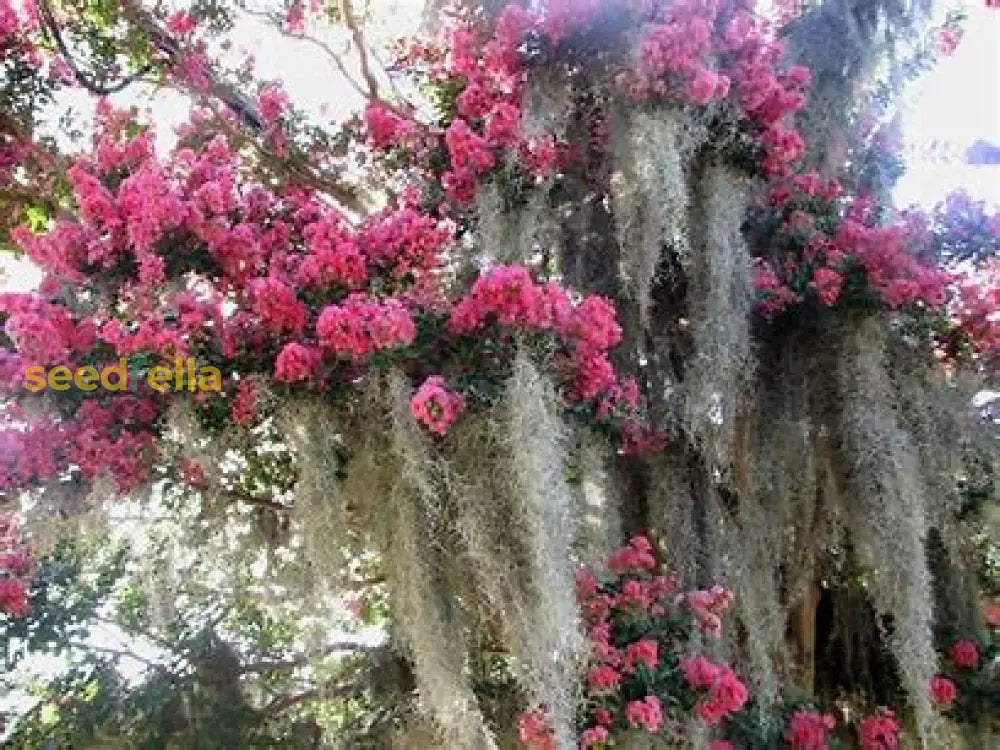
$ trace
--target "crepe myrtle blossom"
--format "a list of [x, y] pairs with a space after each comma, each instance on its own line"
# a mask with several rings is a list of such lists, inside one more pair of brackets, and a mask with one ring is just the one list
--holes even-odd
[[979, 663], [979, 651], [976, 643], [968, 640], [964, 640], [955, 643], [951, 648], [950, 653], [951, 658], [956, 667], [963, 669], [974, 669], [978, 667]]
[[944, 708], [948, 707], [955, 701], [958, 696], [958, 691], [953, 681], [941, 675], [937, 675], [931, 678], [929, 685], [929, 694], [933, 702], [937, 705]]
[[412, 396], [410, 403], [410, 410], [414, 417], [434, 432], [440, 435], [445, 435], [452, 424], [465, 407], [465, 400], [461, 395], [446, 389], [444, 379], [440, 376], [429, 376]]

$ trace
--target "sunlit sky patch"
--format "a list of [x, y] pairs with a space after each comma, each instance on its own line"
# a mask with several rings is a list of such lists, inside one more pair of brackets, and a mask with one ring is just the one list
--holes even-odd
[[928, 207], [956, 188], [964, 188], [975, 197], [1000, 207], [1000, 165], [978, 166], [964, 163], [966, 149], [979, 139], [1000, 146], [1000, 9], [987, 8], [984, 0], [965, 8], [969, 19], [964, 23], [965, 35], [954, 54], [941, 60], [933, 70], [913, 84], [907, 97], [904, 124], [904, 137], [907, 171], [896, 190], [896, 201], [901, 205], [916, 203]]

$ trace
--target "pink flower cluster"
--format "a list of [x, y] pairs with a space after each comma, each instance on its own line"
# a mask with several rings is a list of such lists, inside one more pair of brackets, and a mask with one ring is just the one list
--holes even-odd
[[[30, 257], [47, 271], [46, 289], [84, 285], [95, 291], [93, 310], [78, 320], [66, 306], [37, 295], [4, 295], [0, 300], [6, 331], [17, 349], [4, 352], [0, 366], [7, 388], [18, 386], [27, 365], [78, 364], [97, 351], [172, 361], [178, 356], [230, 360], [237, 374], [229, 414], [236, 424], [251, 425], [258, 416], [256, 381], [262, 376], [323, 391], [339, 367], [357, 377], [357, 368], [379, 351], [402, 358], [417, 335], [417, 321], [443, 315], [451, 325], [435, 335], [510, 339], [510, 332], [495, 327], [552, 333], [562, 345], [559, 375], [573, 400], [601, 399], [599, 419], [629, 426], [629, 444], [638, 446], [645, 437], [637, 420], [638, 390], [634, 382], [618, 382], [608, 353], [622, 338], [611, 303], [593, 295], [577, 302], [558, 284], [535, 283], [525, 268], [494, 268], [451, 306], [439, 273], [456, 232], [455, 224], [418, 209], [417, 197], [407, 193], [400, 202], [353, 227], [335, 207], [296, 187], [279, 194], [257, 184], [242, 185], [240, 158], [221, 135], [211, 137], [194, 150], [184, 141], [212, 123], [206, 119], [191, 129], [166, 159], [155, 156], [150, 131], [130, 128], [134, 115], [113, 110], [103, 103], [93, 156], [80, 159], [71, 173], [80, 219], [61, 218], [40, 235], [22, 228], [15, 236]], [[125, 484], [137, 481], [155, 446], [155, 429], [130, 429], [83, 434], [59, 422], [33, 430], [18, 442], [31, 447], [48, 440], [48, 449], [11, 452], [2, 467], [10, 486], [46, 480], [73, 459], [87, 477], [115, 466]], [[432, 380], [415, 400], [423, 421], [437, 431], [445, 430], [460, 409], [459, 394], [434, 391]], [[451, 134], [456, 158], [474, 170], [486, 166], [476, 133], [457, 124]], [[279, 118], [287, 102], [279, 92], [264, 93], [266, 116]]]
[[[250, 426], [255, 421], [258, 412], [259, 398], [259, 389], [257, 383], [252, 378], [241, 378], [237, 383], [232, 405], [230, 409], [230, 417], [235, 424], [242, 426]], [[288, 376], [288, 371], [283, 369], [282, 374]]]
[[991, 628], [1000, 629], [1000, 602], [992, 602], [984, 608], [984, 620]]
[[198, 19], [187, 11], [181, 10], [175, 12], [169, 16], [166, 22], [166, 30], [171, 34], [178, 37], [184, 37], [193, 33], [198, 28]]
[[526, 747], [532, 750], [556, 750], [556, 744], [554, 736], [545, 713], [541, 711], [524, 712], [519, 718], [518, 723], [519, 739]]
[[862, 750], [898, 750], [900, 739], [899, 735], [900, 725], [893, 710], [883, 707], [874, 715], [867, 717], [860, 722], [858, 728], [858, 740]]
[[608, 569], [615, 573], [620, 573], [632, 571], [652, 571], [658, 566], [653, 551], [652, 545], [645, 536], [639, 535], [631, 539], [627, 545], [611, 553], [607, 562]]
[[651, 695], [639, 701], [631, 701], [626, 704], [625, 717], [630, 726], [643, 728], [652, 735], [660, 730], [663, 720], [662, 708], [658, 698]]
[[284, 334], [297, 335], [303, 331], [308, 317], [308, 309], [297, 297], [294, 289], [286, 283], [273, 277], [256, 279], [250, 283], [248, 290], [251, 298], [251, 308], [260, 318], [265, 328], [272, 333], [278, 335]]
[[958, 691], [954, 682], [948, 678], [940, 675], [937, 675], [931, 678], [929, 685], [929, 694], [932, 701], [937, 705], [942, 707], [946, 707], [953, 703], [958, 696]]
[[[592, 23], [598, 3], [591, 0], [585, 8], [574, 0], [571, 11], [568, 2], [561, 8], [550, 1], [540, 16], [515, 3], [508, 4], [497, 16], [492, 36], [486, 37], [467, 24], [447, 29], [439, 43], [409, 45], [401, 56], [401, 62], [414, 71], [422, 64], [429, 79], [438, 83], [459, 86], [455, 114], [443, 132], [443, 143], [450, 160], [440, 179], [446, 195], [461, 208], [473, 200], [480, 178], [500, 163], [500, 152], [503, 148], [518, 156], [529, 171], [541, 177], [549, 175], [563, 164], [566, 154], [550, 133], [523, 133], [521, 126], [521, 100], [525, 78], [520, 49], [530, 31], [557, 41], [573, 28], [582, 29]], [[412, 145], [417, 127], [412, 121], [393, 112], [383, 105], [369, 105], [364, 114], [368, 143], [377, 149]]]
[[701, 656], [685, 658], [681, 663], [686, 682], [695, 690], [707, 690], [708, 694], [699, 700], [695, 707], [696, 715], [710, 726], [718, 726], [728, 716], [741, 710], [748, 700], [748, 692], [743, 682], [739, 680], [728, 665], [714, 663]]
[[376, 149], [384, 149], [407, 143], [416, 132], [416, 127], [414, 122], [397, 114], [381, 104], [371, 102], [366, 105], [363, 116], [369, 145]]
[[[0, 46], [0, 55], [5, 56], [7, 43], [26, 41], [29, 34], [35, 31], [38, 27], [38, 18], [34, 3], [19, 3], [12, 0], [0, 0]], [[22, 50], [21, 54], [25, 54]]]
[[543, 284], [534, 282], [528, 270], [522, 266], [498, 266], [487, 271], [476, 280], [468, 293], [456, 302], [451, 315], [449, 330], [456, 335], [470, 334], [492, 323], [511, 328], [554, 332], [566, 346], [573, 371], [574, 388], [573, 394], [577, 400], [590, 400], [605, 394], [610, 400], [600, 409], [603, 416], [611, 416], [613, 404], [636, 404], [634, 385], [618, 382], [607, 352], [620, 343], [622, 334], [613, 305], [603, 297], [591, 295], [574, 305], [566, 289], [553, 282]]
[[151, 459], [152, 427], [159, 414], [158, 405], [150, 399], [115, 393], [105, 406], [94, 400], [86, 400], [79, 406], [73, 419], [60, 421], [50, 418], [31, 416], [16, 406], [6, 406], [0, 424], [0, 491], [28, 487], [48, 482], [70, 470], [88, 481], [103, 473], [111, 475], [120, 491], [132, 490], [146, 478]]
[[960, 669], [976, 669], [979, 664], [979, 651], [976, 643], [968, 640], [956, 642], [951, 648], [950, 653], [953, 664]]
[[[805, 143], [788, 118], [804, 106], [810, 75], [807, 69], [797, 66], [780, 75], [776, 67], [783, 54], [783, 48], [768, 20], [754, 14], [752, 2], [684, 0], [655, 7], [637, 47], [637, 68], [622, 74], [619, 78], [633, 96], [644, 98], [655, 96], [672, 96], [698, 106], [728, 99], [732, 90], [745, 118], [760, 130], [760, 140], [766, 153], [763, 165], [765, 172], [774, 175], [783, 174], [804, 155]], [[721, 71], [713, 66], [725, 62]]]
[[431, 431], [441, 435], [445, 435], [465, 406], [465, 402], [462, 396], [446, 389], [444, 379], [439, 376], [431, 376], [426, 379], [413, 395], [410, 402], [410, 409], [414, 417], [428, 427]]
[[0, 614], [16, 617], [23, 617], [29, 612], [28, 591], [28, 579], [33, 567], [32, 559], [21, 539], [18, 521], [13, 515], [0, 514]]
[[975, 275], [971, 274], [958, 283], [956, 292], [949, 307], [949, 312], [957, 327], [968, 339], [974, 352], [990, 364], [1000, 361], [1000, 317], [995, 314], [1000, 305], [1000, 263], [994, 260], [985, 264]]
[[322, 352], [316, 347], [294, 342], [285, 345], [276, 357], [275, 364], [275, 380], [286, 383], [291, 383], [307, 381], [315, 377], [322, 360]]
[[862, 218], [849, 215], [841, 223], [832, 239], [839, 250], [846, 256], [856, 259], [864, 270], [866, 284], [880, 295], [884, 305], [891, 309], [922, 303], [932, 308], [941, 308], [947, 300], [947, 288], [952, 279], [951, 275], [936, 268], [925, 265], [907, 251], [905, 228], [900, 225], [886, 227], [868, 226]]
[[800, 709], [791, 716], [784, 737], [793, 750], [827, 750], [827, 735], [836, 728], [836, 721], [832, 715], [804, 709]]
[[26, 365], [51, 366], [70, 363], [74, 357], [91, 350], [96, 340], [96, 330], [92, 320], [85, 319], [76, 321], [65, 307], [50, 302], [39, 294], [0, 293], [0, 316], [6, 316], [4, 331], [16, 345], [20, 361]]
[[[720, 587], [678, 595], [677, 578], [671, 575], [655, 575], [657, 564], [650, 539], [640, 534], [609, 555], [606, 564], [615, 577], [610, 583], [603, 583], [585, 568], [578, 572], [576, 590], [591, 646], [590, 664], [586, 676], [590, 721], [579, 740], [582, 748], [613, 740], [612, 729], [622, 723], [654, 733], [660, 732], [664, 721], [663, 697], [671, 691], [695, 690], [706, 692], [696, 703], [695, 713], [712, 726], [718, 726], [728, 716], [741, 710], [748, 698], [746, 688], [728, 666], [713, 663], [702, 657], [679, 659], [677, 640], [663, 635], [682, 622], [681, 606], [690, 600], [697, 611], [714, 616], [728, 607], [732, 593]], [[670, 682], [677, 673], [677, 665], [686, 677], [683, 685]], [[623, 642], [621, 627], [628, 624], [628, 642]], [[641, 688], [642, 699], [623, 700], [623, 695], [635, 696]], [[648, 629], [636, 628], [639, 623], [648, 623]]]
[[588, 748], [601, 747], [610, 743], [611, 735], [606, 727], [598, 725], [587, 729], [582, 732], [579, 739], [579, 746], [584, 750]]
[[403, 303], [396, 299], [377, 300], [362, 294], [351, 294], [340, 303], [322, 308], [316, 323], [316, 331], [319, 342], [325, 350], [336, 356], [348, 356], [358, 361], [376, 352], [411, 344], [415, 338], [416, 330], [412, 316]]
[[730, 589], [717, 585], [708, 590], [698, 590], [687, 593], [687, 603], [699, 626], [703, 633], [720, 638], [722, 630], [721, 616], [732, 604], [734, 600], [734, 594]]
[[18, 578], [3, 576], [0, 580], [0, 612], [14, 617], [23, 617], [29, 612], [28, 591], [25, 582]]
[[855, 199], [844, 204], [836, 202], [842, 188], [834, 181], [825, 181], [810, 173], [780, 181], [771, 189], [769, 212], [775, 212], [780, 221], [771, 242], [777, 260], [755, 259], [754, 284], [759, 296], [758, 310], [767, 316], [774, 316], [808, 298], [798, 290], [808, 289], [819, 306], [830, 307], [839, 303], [850, 285], [860, 278], [865, 293], [873, 295], [889, 310], [918, 305], [940, 310], [945, 305], [953, 276], [923, 262], [910, 252], [912, 219], [882, 226], [873, 222], [871, 201]]

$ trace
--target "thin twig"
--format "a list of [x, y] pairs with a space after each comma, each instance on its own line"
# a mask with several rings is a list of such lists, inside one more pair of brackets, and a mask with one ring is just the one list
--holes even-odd
[[348, 29], [357, 48], [362, 75], [369, 89], [369, 95], [372, 99], [379, 100], [378, 86], [376, 78], [372, 72], [368, 55], [367, 46], [363, 33], [354, 16], [350, 0], [340, 0], [340, 8], [342, 19]]
[[369, 651], [372, 647], [357, 643], [340, 642], [331, 644], [317, 652], [304, 654], [286, 660], [258, 661], [241, 667], [241, 673], [257, 673], [293, 669], [297, 667], [304, 666], [314, 660], [340, 652], [348, 652], [355, 653]]
[[65, 41], [57, 21], [48, 0], [40, 0], [37, 4], [42, 20], [43, 29], [54, 43], [65, 61], [72, 71], [75, 79], [78, 84], [95, 95], [104, 96], [119, 92], [136, 82], [144, 80], [146, 75], [152, 71], [152, 65], [147, 64], [134, 73], [128, 75], [115, 84], [111, 85], [100, 83], [85, 72], [76, 61]]
[[147, 658], [128, 650], [102, 646], [78, 641], [70, 641], [69, 644], [73, 648], [111, 655], [117, 658], [126, 658], [134, 660], [144, 664], [153, 669], [167, 669], [163, 663]]

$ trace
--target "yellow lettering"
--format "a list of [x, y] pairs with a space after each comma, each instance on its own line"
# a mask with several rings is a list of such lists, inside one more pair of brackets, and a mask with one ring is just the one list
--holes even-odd
[[[118, 365], [109, 365], [104, 368], [101, 374], [101, 384], [104, 389], [110, 391], [123, 391], [127, 390], [128, 384], [128, 378], [127, 363], [125, 358], [120, 358]], [[117, 382], [112, 383], [110, 375], [118, 375]]]
[[207, 366], [200, 369], [198, 381], [198, 390], [203, 391], [211, 391], [222, 392], [222, 377], [219, 369], [212, 366]]
[[172, 374], [169, 368], [161, 365], [153, 367], [148, 374], [148, 382], [151, 388], [159, 392], [166, 392], [170, 386], [169, 382]]
[[88, 392], [95, 390], [99, 381], [100, 377], [97, 371], [96, 367], [87, 365], [77, 370], [74, 377], [74, 383], [77, 389]]
[[25, 388], [32, 392], [40, 392], [47, 386], [45, 368], [41, 366], [31, 366], [26, 369], [25, 374], [27, 382]]
[[59, 391], [65, 391], [69, 389], [72, 381], [72, 374], [70, 370], [67, 366], [57, 366], [50, 371], [48, 377], [49, 386], [52, 390]]

